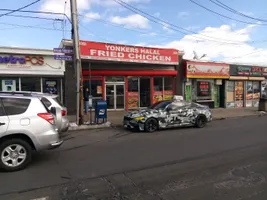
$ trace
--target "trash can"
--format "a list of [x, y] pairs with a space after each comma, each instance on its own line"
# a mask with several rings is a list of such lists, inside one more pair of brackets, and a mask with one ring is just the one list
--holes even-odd
[[99, 124], [97, 123], [99, 123], [99, 119], [102, 119], [102, 123], [106, 122], [107, 120], [107, 102], [104, 100], [97, 100], [95, 103], [95, 123]]
[[267, 98], [261, 98], [259, 102], [259, 109], [257, 110], [262, 111], [263, 111], [267, 112]]

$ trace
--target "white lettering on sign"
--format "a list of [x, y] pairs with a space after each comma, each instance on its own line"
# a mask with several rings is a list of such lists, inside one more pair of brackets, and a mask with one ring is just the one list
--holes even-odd
[[[166, 56], [160, 55], [158, 51], [157, 50], [153, 51], [142, 51], [145, 52], [147, 53], [129, 53], [120, 52], [112, 51], [111, 49], [115, 46], [111, 46], [107, 47], [109, 50], [109, 51], [100, 50], [90, 49], [90, 56], [106, 57], [121, 58], [128, 58], [134, 60], [141, 60], [156, 61], [171, 62], [171, 56]], [[134, 49], [129, 48], [129, 51], [133, 51]], [[148, 53], [151, 53], [149, 54], [145, 54]], [[106, 46], [108, 46], [107, 44]]]

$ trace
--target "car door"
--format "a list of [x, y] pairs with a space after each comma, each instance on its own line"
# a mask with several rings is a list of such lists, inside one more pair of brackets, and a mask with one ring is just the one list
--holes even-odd
[[3, 109], [2, 99], [0, 99], [0, 137], [4, 135], [5, 135], [6, 132], [9, 124], [9, 119], [5, 112], [4, 107]]
[[167, 116], [168, 126], [183, 126], [186, 122], [187, 110], [187, 106], [186, 102], [174, 102], [170, 104], [167, 109]]

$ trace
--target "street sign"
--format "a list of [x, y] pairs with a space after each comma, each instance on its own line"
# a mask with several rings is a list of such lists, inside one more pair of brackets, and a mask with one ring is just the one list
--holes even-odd
[[59, 53], [72, 54], [73, 53], [73, 49], [67, 48], [54, 48], [53, 51], [55, 53]]
[[73, 60], [72, 56], [68, 55], [54, 55], [54, 59], [57, 60], [63, 60], [72, 61]]

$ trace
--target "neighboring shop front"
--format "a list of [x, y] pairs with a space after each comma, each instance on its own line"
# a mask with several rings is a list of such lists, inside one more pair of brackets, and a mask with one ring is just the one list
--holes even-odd
[[84, 87], [90, 89], [91, 84], [91, 93], [94, 101], [98, 99], [106, 99], [109, 110], [126, 110], [147, 107], [156, 102], [165, 99], [163, 100], [171, 99], [175, 93], [178, 62], [178, 50], [172, 49], [150, 48], [147, 47], [131, 46], [85, 41], [80, 41], [80, 50], [82, 61]]
[[225, 107], [225, 79], [229, 78], [229, 64], [210, 62], [206, 62], [184, 61], [186, 76], [185, 83], [185, 98], [187, 101], [191, 101], [199, 103], [203, 105], [207, 105], [211, 108]]
[[64, 75], [65, 68], [62, 61], [54, 60], [54, 55], [52, 50], [40, 49], [17, 48], [5, 47], [0, 47], [0, 91], [29, 91], [50, 93], [57, 94], [62, 99], [63, 94], [62, 85], [62, 79]]
[[258, 107], [260, 97], [262, 88], [261, 83], [261, 82], [265, 80], [264, 75], [264, 68], [260, 67], [243, 65], [230, 65], [230, 77], [228, 81], [226, 83], [226, 106], [227, 108], [236, 107]]

